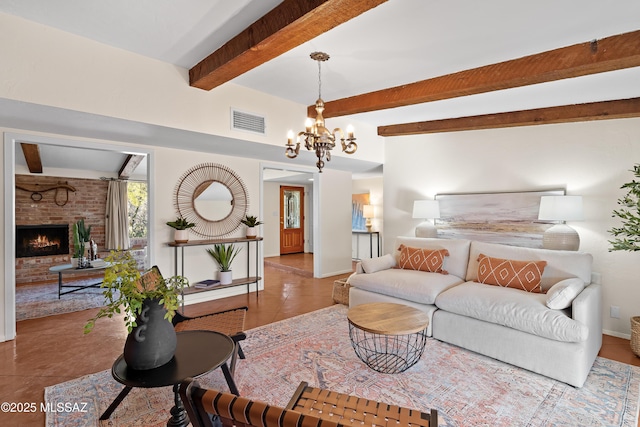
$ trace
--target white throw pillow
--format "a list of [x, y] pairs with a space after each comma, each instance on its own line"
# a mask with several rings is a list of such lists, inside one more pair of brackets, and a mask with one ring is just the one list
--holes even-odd
[[585, 285], [581, 279], [577, 278], [569, 278], [561, 281], [552, 286], [547, 293], [546, 304], [548, 308], [556, 310], [566, 309], [571, 306], [572, 302], [580, 292], [584, 289]]
[[361, 259], [361, 264], [365, 273], [375, 273], [375, 272], [392, 268], [396, 265], [396, 260], [392, 255], [388, 254], [383, 256], [375, 258], [365, 259]]

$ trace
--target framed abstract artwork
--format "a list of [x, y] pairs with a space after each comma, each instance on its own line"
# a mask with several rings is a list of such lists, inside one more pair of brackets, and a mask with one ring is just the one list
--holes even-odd
[[366, 230], [366, 225], [365, 227], [366, 220], [364, 217], [363, 212], [364, 206], [369, 204], [370, 200], [370, 193], [361, 193], [359, 194], [352, 194], [352, 230]]
[[434, 198], [440, 202], [440, 218], [436, 220], [439, 237], [452, 238], [460, 238], [528, 247], [542, 247], [542, 236], [544, 232], [553, 222], [537, 220], [541, 196], [550, 195], [565, 195], [565, 189], [554, 190], [515, 192], [483, 193], [437, 194]]

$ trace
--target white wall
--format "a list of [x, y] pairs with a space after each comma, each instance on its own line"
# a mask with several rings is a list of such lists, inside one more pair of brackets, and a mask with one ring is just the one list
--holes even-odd
[[[314, 226], [314, 238], [315, 246], [321, 248], [320, 268], [315, 268], [316, 277], [327, 277], [335, 275], [352, 272], [351, 257], [351, 184], [352, 180], [351, 173], [339, 171], [324, 169], [322, 174], [316, 174], [318, 184], [317, 188], [318, 194], [314, 203], [314, 208], [318, 212]], [[320, 199], [323, 203], [315, 203]], [[316, 256], [314, 262], [318, 261]]]
[[280, 218], [279, 195], [280, 183], [266, 182], [263, 185], [263, 204], [264, 220], [265, 224], [261, 226], [265, 237], [264, 250], [265, 257], [280, 256], [280, 247], [279, 243], [280, 237]]
[[[156, 263], [165, 274], [173, 273], [175, 269], [174, 256], [174, 249], [166, 245], [173, 240], [173, 230], [169, 227], [165, 223], [175, 219], [176, 214], [173, 204], [174, 188], [180, 177], [190, 168], [202, 163], [213, 163], [222, 164], [230, 168], [242, 179], [246, 186], [250, 203], [248, 211], [257, 212], [259, 208], [259, 160], [232, 157], [174, 149], [157, 149], [155, 153], [155, 174], [149, 179], [155, 184], [155, 201], [152, 208], [155, 214], [155, 220], [152, 225], [156, 238], [155, 257]], [[185, 248], [185, 274], [191, 282], [214, 278], [217, 268], [214, 262], [206, 252], [204, 247], [195, 246]], [[234, 278], [246, 277], [246, 261], [248, 255], [246, 245], [242, 244], [242, 251], [234, 261], [233, 272]], [[241, 226], [227, 237], [245, 237], [245, 227]], [[204, 238], [192, 233], [190, 239], [196, 240]]]
[[[583, 195], [586, 221], [570, 223], [579, 233], [581, 238], [581, 250], [592, 253], [594, 257], [593, 271], [602, 273], [603, 291], [603, 328], [610, 333], [623, 336], [630, 333], [629, 318], [640, 314], [637, 302], [640, 298], [638, 254], [622, 252], [608, 252], [610, 235], [606, 231], [619, 223], [610, 216], [618, 198], [626, 193], [618, 187], [632, 179], [629, 169], [640, 160], [640, 118], [462, 132], [391, 138], [386, 143], [384, 181], [384, 213], [385, 254], [391, 251], [395, 235], [412, 235], [419, 221], [410, 218], [414, 199], [432, 197], [437, 193], [523, 191], [565, 187], [568, 194]], [[620, 306], [621, 319], [609, 318], [610, 305]]]
[[[231, 83], [226, 83], [209, 92], [189, 86], [188, 70], [83, 38], [10, 15], [0, 13], [0, 51], [2, 55], [2, 68], [0, 72], [0, 97], [141, 122], [281, 146], [285, 145], [287, 131], [297, 124], [302, 130], [307, 106], [278, 98]], [[358, 155], [359, 159], [380, 162], [383, 157], [383, 140], [377, 136], [375, 127], [354, 123], [359, 144]], [[266, 135], [230, 130], [230, 112], [232, 107], [266, 117], [267, 129]], [[346, 119], [331, 119], [331, 126], [347, 127]], [[346, 156], [339, 149], [331, 155]], [[314, 93], [310, 91], [310, 103], [315, 101]]]

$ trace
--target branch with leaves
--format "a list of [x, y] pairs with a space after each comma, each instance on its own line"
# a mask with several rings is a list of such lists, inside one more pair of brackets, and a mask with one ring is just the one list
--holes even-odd
[[[628, 191], [626, 195], [616, 201], [620, 207], [613, 211], [612, 217], [616, 217], [622, 220], [622, 225], [619, 227], [614, 227], [607, 231], [616, 238], [609, 241], [611, 245], [610, 251], [620, 250], [631, 251], [640, 251], [640, 182], [634, 179], [632, 181], [624, 184], [620, 188]], [[640, 164], [636, 164], [631, 171], [636, 178], [640, 179]]]

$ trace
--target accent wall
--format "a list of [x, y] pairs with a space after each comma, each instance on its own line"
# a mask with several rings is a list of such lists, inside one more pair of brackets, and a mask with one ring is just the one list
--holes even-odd
[[[583, 195], [585, 221], [568, 223], [581, 235], [581, 249], [594, 255], [593, 271], [600, 274], [603, 287], [603, 321], [605, 332], [614, 335], [628, 337], [630, 333], [630, 317], [639, 315], [640, 288], [638, 281], [638, 253], [609, 252], [607, 229], [620, 224], [611, 215], [612, 210], [617, 208], [617, 199], [626, 193], [619, 187], [632, 179], [631, 167], [640, 161], [640, 118], [499, 129], [445, 133], [426, 135], [388, 138], [386, 142], [384, 174], [384, 228], [385, 254], [393, 249], [395, 235], [411, 236], [420, 220], [411, 219], [413, 200], [431, 197], [438, 193], [500, 192], [565, 188], [568, 195]], [[610, 305], [620, 307], [621, 319], [611, 318], [609, 314]]]

